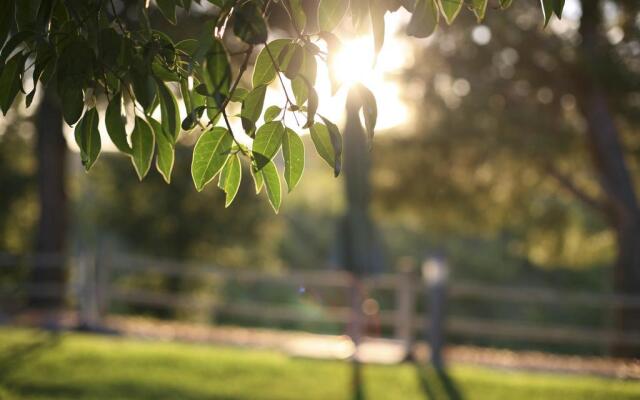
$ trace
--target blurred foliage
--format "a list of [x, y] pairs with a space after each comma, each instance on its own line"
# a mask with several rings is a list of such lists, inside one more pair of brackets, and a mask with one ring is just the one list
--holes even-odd
[[33, 126], [32, 122], [14, 111], [0, 121], [3, 132], [0, 136], [0, 186], [1, 190], [0, 201], [0, 250], [18, 253], [26, 251], [31, 248], [34, 231], [38, 215], [37, 198], [35, 190], [35, 160], [32, 149], [34, 145]]
[[[575, 102], [580, 89], [571, 78], [582, 67], [576, 53], [578, 37], [575, 16], [552, 22], [549, 30], [541, 31], [533, 12], [536, 6], [521, 2], [513, 5], [509, 16], [495, 15], [488, 26], [476, 26], [474, 19], [461, 17], [457, 24], [439, 32], [436, 38], [417, 49], [416, 63], [406, 72], [407, 99], [417, 104], [419, 119], [411, 135], [389, 135], [376, 143], [374, 181], [379, 192], [377, 208], [382, 215], [392, 210], [423, 230], [441, 235], [441, 241], [462, 236], [501, 240], [511, 254], [542, 266], [576, 266], [601, 265], [611, 261], [614, 253], [614, 236], [599, 214], [575, 198], [555, 176], [569, 177], [582, 190], [595, 197], [601, 196], [596, 172], [590, 164], [589, 149], [585, 141], [585, 123]], [[635, 141], [631, 134], [639, 116], [638, 103], [640, 69], [631, 47], [639, 45], [636, 34], [613, 45], [611, 59], [596, 60], [596, 68], [606, 68], [607, 81], [599, 82], [610, 90], [626, 143], [632, 169], [637, 170]], [[608, 30], [621, 29], [623, 9], [608, 1]], [[484, 249], [475, 251], [477, 257], [482, 257]]]

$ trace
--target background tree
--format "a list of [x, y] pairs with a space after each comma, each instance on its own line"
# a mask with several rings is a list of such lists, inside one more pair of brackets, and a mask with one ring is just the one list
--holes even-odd
[[[383, 153], [399, 156], [376, 161], [382, 164], [394, 163], [394, 179], [385, 181], [385, 191], [402, 190], [407, 198], [432, 206], [426, 215], [464, 229], [480, 231], [511, 230], [520, 240], [520, 251], [535, 263], [598, 262], [598, 255], [608, 254], [608, 243], [615, 246], [613, 289], [620, 294], [640, 294], [640, 258], [634, 255], [640, 245], [635, 234], [637, 203], [635, 196], [636, 166], [635, 147], [632, 132], [639, 115], [637, 98], [640, 70], [631, 49], [638, 46], [637, 24], [628, 22], [637, 18], [637, 6], [626, 2], [583, 2], [580, 21], [559, 23], [551, 30], [540, 32], [532, 15], [533, 7], [525, 3], [513, 7], [513, 14], [491, 20], [490, 29], [475, 27], [469, 19], [443, 32], [424, 50], [423, 63], [416, 63], [408, 80], [424, 83], [424, 118], [415, 136], [397, 142]], [[622, 330], [639, 331], [637, 310], [620, 308], [616, 311], [615, 326]], [[617, 347], [613, 351], [619, 355], [635, 354], [636, 349]], [[583, 206], [577, 208], [566, 194], [581, 201]], [[423, 184], [415, 185], [418, 170]], [[398, 202], [389, 196], [389, 204]], [[532, 228], [517, 232], [523, 226]]]

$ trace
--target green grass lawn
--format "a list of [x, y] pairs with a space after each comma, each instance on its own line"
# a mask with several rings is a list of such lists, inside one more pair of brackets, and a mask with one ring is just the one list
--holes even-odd
[[[75, 334], [55, 335], [36, 331], [0, 328], [0, 399], [93, 399], [97, 400], [226, 399], [351, 399], [355, 396], [351, 382], [352, 371], [349, 363], [342, 362], [294, 359], [275, 352], [202, 345], [150, 342], [123, 338]], [[446, 377], [408, 363], [400, 366], [363, 366], [363, 398], [368, 399], [507, 399], [511, 400], [544, 399], [572, 400], [577, 399], [640, 399], [640, 382], [565, 375], [515, 372], [468, 366], [453, 365]]]

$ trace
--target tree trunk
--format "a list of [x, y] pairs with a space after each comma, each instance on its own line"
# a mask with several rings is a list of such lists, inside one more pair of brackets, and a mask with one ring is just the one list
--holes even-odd
[[[578, 104], [587, 122], [590, 148], [595, 167], [599, 174], [600, 183], [608, 201], [608, 214], [609, 220], [616, 234], [617, 244], [617, 259], [614, 265], [614, 289], [616, 293], [627, 295], [640, 295], [640, 211], [632, 178], [627, 166], [615, 121], [609, 106], [597, 64], [602, 62], [607, 56], [606, 41], [601, 32], [601, 6], [598, 1], [583, 0], [580, 30], [583, 73], [576, 75], [578, 92]], [[614, 324], [618, 332], [629, 334], [635, 333], [640, 334], [640, 310], [631, 308], [619, 307], [614, 310]], [[611, 353], [616, 356], [627, 357], [640, 357], [640, 347], [629, 346], [620, 342], [612, 344]]]
[[63, 120], [60, 108], [50, 88], [46, 90], [38, 111], [36, 125], [37, 135], [36, 156], [38, 164], [37, 172], [40, 212], [35, 250], [38, 255], [33, 266], [30, 278], [30, 283], [35, 292], [30, 294], [29, 299], [30, 306], [42, 309], [58, 309], [63, 305], [66, 275], [62, 255], [65, 249], [67, 232], [67, 198], [65, 190], [65, 170], [67, 154], [67, 147], [63, 132]]

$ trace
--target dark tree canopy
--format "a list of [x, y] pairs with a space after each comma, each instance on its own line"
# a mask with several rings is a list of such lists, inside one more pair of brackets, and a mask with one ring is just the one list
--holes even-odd
[[[341, 168], [342, 138], [338, 127], [324, 116], [317, 114], [319, 99], [315, 88], [318, 62], [329, 62], [341, 42], [333, 32], [348, 14], [356, 28], [370, 29], [377, 51], [384, 45], [384, 14], [404, 8], [413, 14], [407, 28], [407, 35], [422, 37], [431, 36], [442, 18], [450, 25], [463, 8], [474, 12], [480, 22], [484, 17], [490, 0], [320, 0], [317, 8], [310, 13], [302, 0], [155, 0], [126, 1], [118, 0], [0, 0], [0, 108], [5, 115], [21, 91], [27, 106], [32, 103], [38, 84], [52, 87], [58, 95], [66, 123], [73, 126], [82, 161], [88, 171], [101, 152], [98, 104], [107, 103], [104, 120], [108, 134], [118, 150], [129, 155], [140, 180], [146, 176], [155, 157], [155, 165], [168, 184], [171, 179], [176, 144], [182, 132], [197, 131], [200, 135], [193, 151], [191, 172], [196, 189], [200, 191], [217, 176], [220, 188], [227, 194], [227, 207], [236, 196], [242, 174], [242, 158], [250, 166], [257, 193], [265, 187], [271, 206], [278, 211], [282, 197], [280, 176], [273, 159], [281, 148], [284, 159], [284, 178], [290, 191], [297, 185], [304, 168], [304, 146], [297, 133], [284, 124], [285, 113], [293, 113], [300, 128], [309, 130], [318, 154], [339, 174]], [[171, 24], [180, 24], [181, 15], [191, 12], [204, 12], [208, 17], [198, 37], [176, 42], [166, 33], [151, 26], [149, 12], [154, 5]], [[366, 132], [372, 139], [378, 112], [374, 96], [365, 86], [350, 87], [350, 96], [361, 108]], [[269, 26], [268, 17], [275, 7], [285, 11], [290, 24], [290, 37], [268, 41]], [[265, 105], [266, 87], [277, 79], [286, 98], [284, 104]], [[545, 26], [553, 14], [561, 15], [565, 0], [540, 0]], [[251, 146], [242, 145], [228, 120], [239, 116], [245, 133], [253, 140]], [[240, 103], [240, 115], [228, 114], [229, 103]], [[511, 0], [498, 0], [495, 7], [509, 8]], [[187, 115], [181, 115], [179, 101], [183, 103]], [[251, 79], [242, 80], [251, 68]], [[266, 106], [262, 125], [258, 123]], [[126, 120], [134, 127], [128, 132]]]

